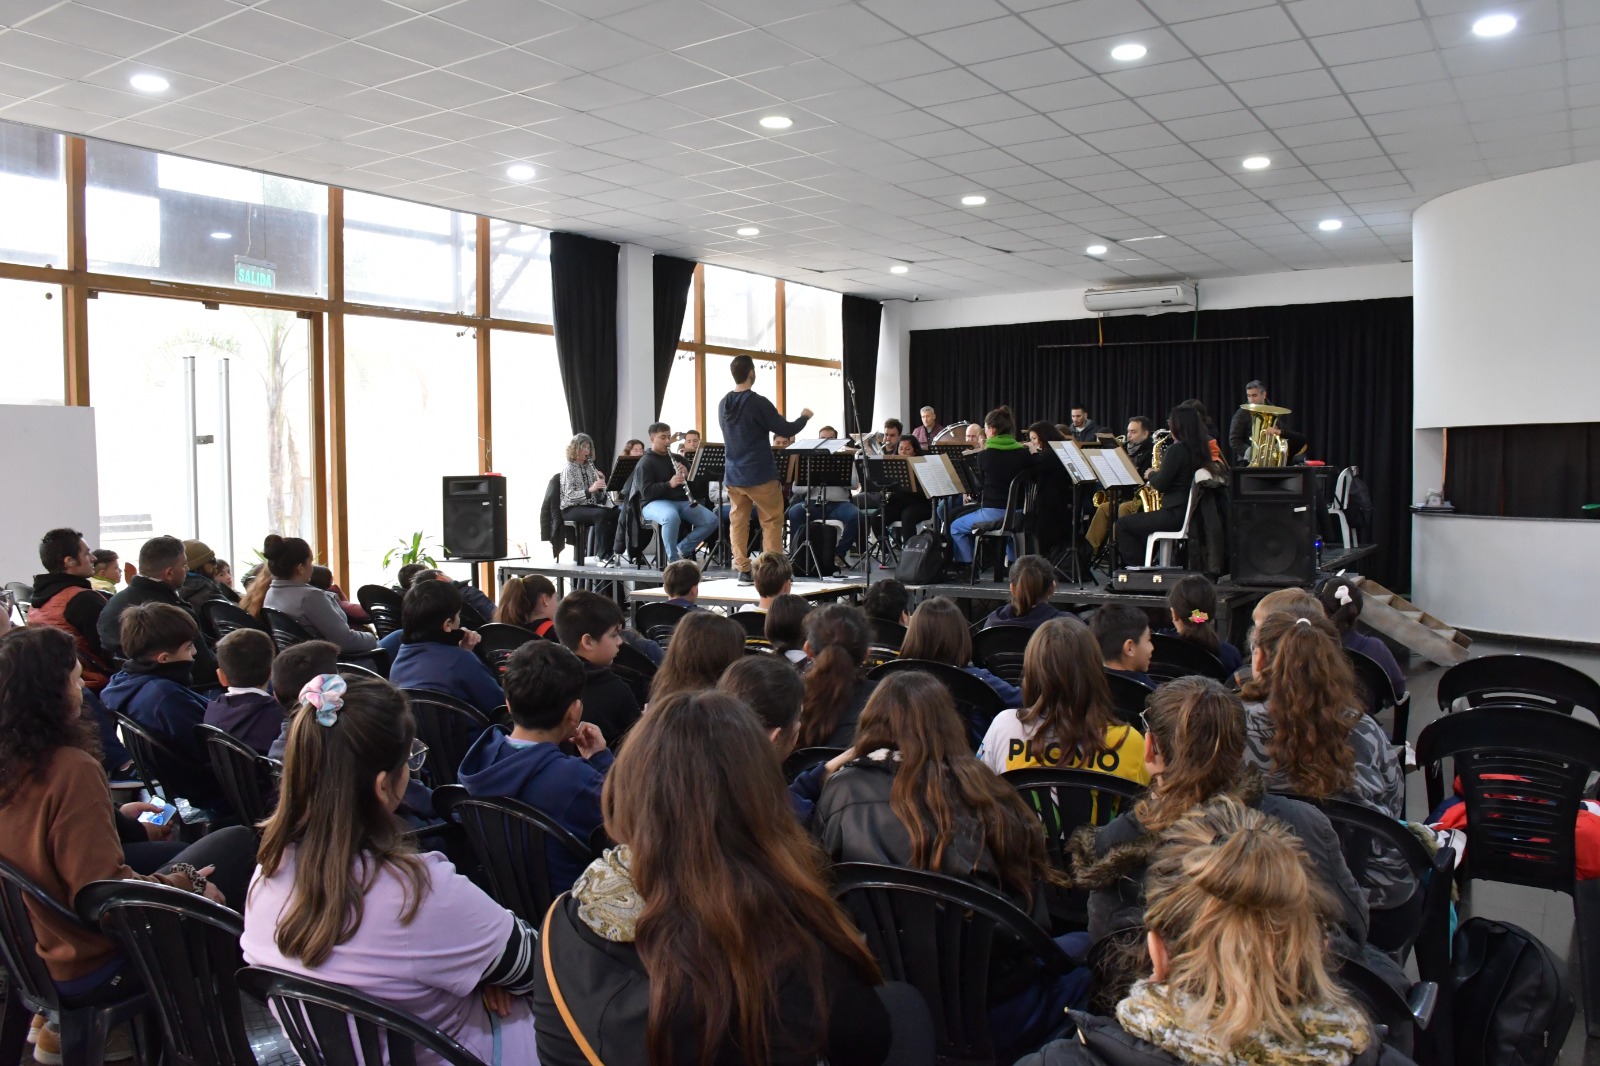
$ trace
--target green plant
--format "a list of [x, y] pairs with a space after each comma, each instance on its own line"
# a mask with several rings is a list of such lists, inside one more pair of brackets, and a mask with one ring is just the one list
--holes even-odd
[[[413, 533], [409, 539], [403, 538], [383, 556], [382, 565], [386, 572], [396, 562], [400, 567], [416, 563], [422, 563], [432, 568], [437, 568], [438, 564], [425, 542], [425, 535], [421, 530]], [[445, 550], [442, 545], [434, 545], [433, 549], [444, 555]]]

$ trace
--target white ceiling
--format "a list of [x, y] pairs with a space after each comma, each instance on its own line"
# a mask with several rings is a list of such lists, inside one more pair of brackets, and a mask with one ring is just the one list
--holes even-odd
[[[0, 0], [0, 118], [617, 240], [843, 291], [926, 299], [1185, 275], [1198, 278], [1408, 260], [1412, 209], [1435, 195], [1492, 178], [1600, 158], [1600, 0], [864, 0], [71, 0]], [[1502, 39], [1475, 38], [1470, 23], [1487, 12], [1515, 13], [1519, 28]], [[129, 90], [130, 74], [160, 72], [172, 87], [157, 99]], [[1134, 64], [1110, 60], [1110, 47], [1133, 40], [1150, 50]], [[774, 134], [756, 123], [769, 113], [791, 116], [793, 128]], [[508, 163], [535, 164], [535, 181], [509, 182]], [[1247, 173], [1240, 160], [1267, 153], [1271, 168]], [[1101, 262], [1083, 254], [1096, 241], [1112, 248]], [[959, 206], [967, 193], [987, 194], [984, 207]], [[1332, 234], [1316, 228], [1325, 217], [1345, 222]]]

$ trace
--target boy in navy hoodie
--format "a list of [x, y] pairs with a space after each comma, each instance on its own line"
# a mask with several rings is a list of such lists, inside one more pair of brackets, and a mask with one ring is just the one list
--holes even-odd
[[1148, 618], [1142, 610], [1130, 604], [1105, 604], [1096, 609], [1092, 617], [1091, 630], [1100, 646], [1105, 671], [1132, 679], [1153, 690], [1157, 686], [1147, 673], [1154, 650]]
[[479, 641], [478, 634], [461, 626], [461, 614], [464, 602], [460, 591], [450, 582], [424, 580], [415, 582], [405, 594], [402, 605], [403, 642], [389, 670], [388, 680], [401, 689], [420, 689], [443, 693], [470, 704], [487, 715], [492, 715], [504, 699], [494, 673], [471, 650]]
[[641, 717], [640, 704], [628, 684], [610, 668], [623, 642], [623, 616], [615, 602], [594, 592], [579, 590], [568, 595], [558, 605], [555, 617], [556, 631], [561, 644], [572, 651], [583, 661], [586, 683], [581, 695], [587, 720], [598, 726], [608, 744], [616, 744]]
[[[493, 729], [485, 731], [467, 752], [459, 771], [459, 782], [474, 796], [511, 798], [541, 810], [586, 843], [602, 823], [601, 796], [605, 776], [614, 761], [601, 732], [593, 723], [584, 722], [581, 695], [587, 682], [584, 663], [566, 647], [547, 641], [532, 641], [520, 647], [507, 662], [504, 674], [505, 698], [515, 726], [509, 737]], [[565, 891], [588, 865], [555, 841], [546, 841], [546, 855], [552, 891]], [[559, 746], [570, 740], [580, 755], [566, 755]]]
[[209, 760], [194, 727], [202, 723], [207, 706], [206, 699], [189, 687], [200, 634], [192, 615], [180, 607], [156, 601], [126, 607], [119, 622], [120, 645], [127, 659], [122, 670], [112, 677], [101, 695], [105, 705], [157, 734], [181, 757], [178, 765], [162, 767], [162, 784], [169, 798], [182, 797], [198, 808], [221, 807], [224, 799], [209, 769]]
[[226, 692], [213, 698], [207, 705], [203, 723], [222, 729], [264, 755], [268, 753], [284, 722], [284, 710], [277, 697], [268, 690], [272, 675], [275, 645], [271, 636], [261, 630], [242, 628], [229, 633], [216, 645], [217, 675]]

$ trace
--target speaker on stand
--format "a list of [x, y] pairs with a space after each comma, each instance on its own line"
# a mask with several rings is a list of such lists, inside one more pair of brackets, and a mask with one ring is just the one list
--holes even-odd
[[504, 476], [496, 474], [479, 474], [467, 476], [444, 476], [443, 481], [443, 544], [451, 560], [476, 561], [493, 561], [507, 556], [506, 482]]
[[1230, 529], [1232, 578], [1235, 583], [1247, 585], [1310, 586], [1316, 577], [1315, 543], [1317, 528], [1311, 472], [1302, 467], [1253, 467], [1236, 469], [1233, 474]]

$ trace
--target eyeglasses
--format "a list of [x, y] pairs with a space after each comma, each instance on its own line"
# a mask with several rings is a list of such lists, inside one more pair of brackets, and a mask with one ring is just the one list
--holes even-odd
[[1142, 711], [1138, 713], [1142, 733], [1149, 738], [1151, 731], [1148, 720], [1146, 711]]
[[411, 746], [411, 751], [405, 763], [412, 772], [419, 772], [423, 769], [429, 749], [427, 745], [419, 740], [414, 739]]

